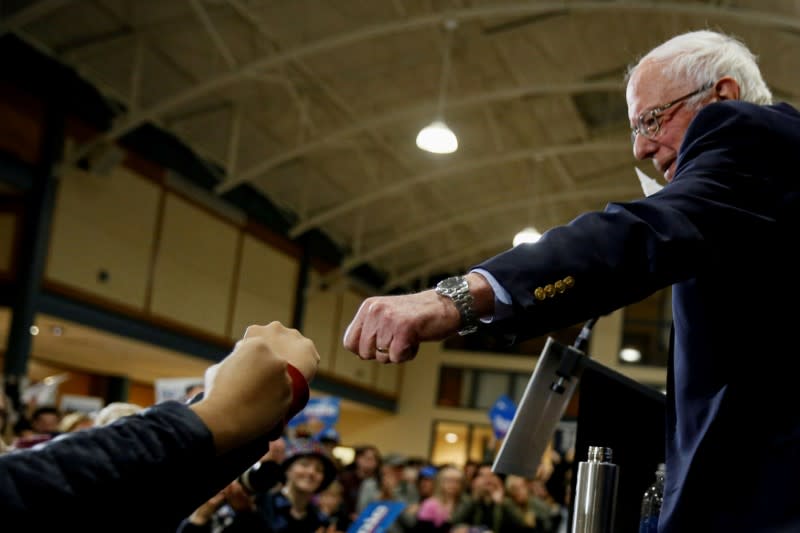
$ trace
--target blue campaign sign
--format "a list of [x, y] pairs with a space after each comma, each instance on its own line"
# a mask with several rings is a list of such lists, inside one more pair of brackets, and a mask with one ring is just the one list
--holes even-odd
[[385, 501], [377, 501], [369, 504], [349, 527], [346, 533], [382, 533], [388, 530], [389, 526], [396, 520], [406, 506], [405, 502]]
[[512, 399], [506, 395], [501, 395], [489, 411], [489, 416], [495, 437], [498, 439], [504, 438], [514, 417], [516, 410], [516, 406]]
[[287, 425], [292, 428], [315, 421], [317, 426], [321, 426], [321, 430], [316, 433], [321, 433], [333, 427], [338, 420], [340, 411], [340, 399], [337, 397], [322, 397], [320, 398], [311, 398], [304, 409], [290, 420]]

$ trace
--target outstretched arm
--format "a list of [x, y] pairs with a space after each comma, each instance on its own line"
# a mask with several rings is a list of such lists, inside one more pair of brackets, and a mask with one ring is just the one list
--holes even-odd
[[191, 407], [175, 402], [165, 402], [136, 415], [123, 418], [108, 426], [65, 435], [34, 449], [14, 452], [0, 457], [0, 515], [5, 523], [21, 524], [30, 529], [41, 529], [50, 525], [70, 526], [64, 521], [73, 516], [80, 530], [93, 530], [115, 524], [114, 530], [174, 530], [179, 521], [221, 489], [262, 456], [270, 439], [279, 437], [285, 421], [304, 406], [308, 396], [307, 380], [314, 378], [319, 358], [313, 343], [294, 331], [272, 322], [269, 326], [252, 327], [227, 358], [206, 373], [206, 398]]

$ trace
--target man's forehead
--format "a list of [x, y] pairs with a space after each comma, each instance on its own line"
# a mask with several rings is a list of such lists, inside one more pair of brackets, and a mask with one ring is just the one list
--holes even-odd
[[645, 110], [664, 103], [665, 99], [674, 92], [674, 81], [664, 75], [662, 65], [651, 62], [643, 62], [634, 72], [629, 81], [626, 90], [629, 118], [633, 119]]

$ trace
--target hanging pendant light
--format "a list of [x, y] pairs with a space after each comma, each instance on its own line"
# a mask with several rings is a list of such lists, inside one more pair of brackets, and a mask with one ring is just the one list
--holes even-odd
[[453, 19], [447, 19], [443, 25], [447, 32], [442, 71], [437, 109], [437, 119], [421, 130], [416, 137], [416, 145], [421, 149], [432, 153], [447, 154], [455, 152], [458, 147], [457, 137], [444, 121], [443, 114], [447, 83], [450, 67], [450, 50], [453, 32], [457, 26], [457, 22]]
[[455, 152], [458, 147], [458, 142], [457, 138], [450, 128], [442, 121], [436, 120], [418, 132], [416, 139], [416, 145], [421, 149], [430, 152], [440, 154], [447, 154]]

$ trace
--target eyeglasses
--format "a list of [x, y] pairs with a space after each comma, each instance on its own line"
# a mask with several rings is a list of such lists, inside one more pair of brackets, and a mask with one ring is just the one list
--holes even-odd
[[714, 82], [709, 81], [698, 89], [682, 96], [668, 103], [653, 108], [639, 115], [636, 120], [635, 126], [632, 127], [631, 138], [632, 142], [635, 142], [636, 138], [640, 135], [652, 140], [660, 130], [661, 124], [661, 118], [665, 111], [677, 104], [682, 102], [707, 90], [713, 86]]

